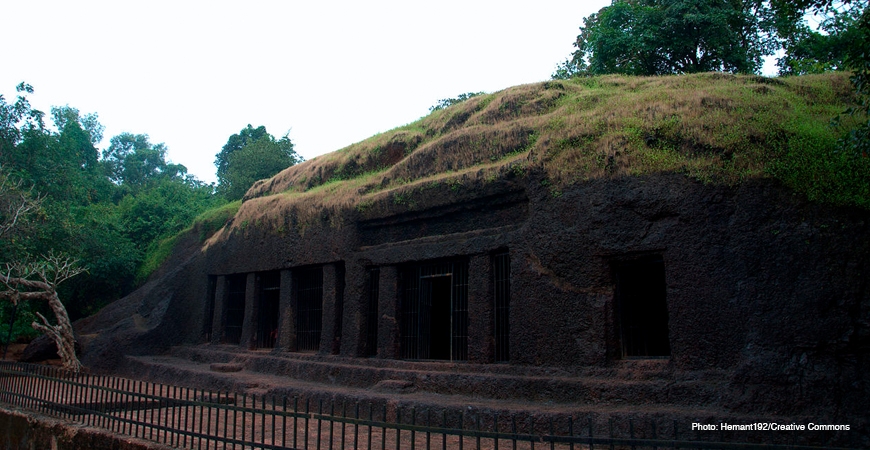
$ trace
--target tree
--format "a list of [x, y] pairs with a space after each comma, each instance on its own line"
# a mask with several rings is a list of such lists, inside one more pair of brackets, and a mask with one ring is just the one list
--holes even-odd
[[435, 104], [437, 105], [430, 106], [429, 111], [432, 112], [441, 110], [455, 104], [461, 103], [471, 98], [485, 94], [485, 92], [470, 92], [459, 94], [456, 98], [441, 99]]
[[[780, 0], [772, 0], [773, 20], [777, 34], [781, 40], [784, 55], [777, 60], [780, 75], [797, 75], [849, 68], [849, 60], [861, 55], [870, 37], [866, 28], [861, 26], [861, 18], [865, 13], [868, 1], [864, 0], [844, 2], [784, 2]], [[817, 29], [811, 28], [806, 19], [807, 14], [812, 14], [819, 23]]]
[[[0, 197], [0, 203], [7, 206], [22, 193], [40, 199], [39, 208], [32, 213], [29, 221], [16, 222], [13, 230], [0, 241], [0, 269], [5, 262], [38, 260], [27, 255], [66, 254], [88, 267], [88, 271], [58, 286], [57, 297], [62, 298], [72, 320], [91, 314], [106, 304], [127, 294], [135, 287], [136, 275], [148, 252], [159, 240], [186, 228], [199, 213], [220, 203], [223, 199], [214, 195], [214, 186], [205, 184], [186, 174], [184, 166], [168, 162], [166, 145], [150, 143], [147, 135], [124, 133], [111, 139], [109, 148], [100, 153], [95, 146], [102, 140], [104, 130], [96, 114], [83, 114], [71, 106], [53, 107], [50, 114], [54, 128], [44, 126], [42, 112], [32, 109], [26, 97], [34, 88], [22, 82], [18, 87], [18, 99], [10, 105], [0, 96], [0, 169], [18, 181], [17, 188]], [[44, 303], [25, 304], [24, 309], [39, 308], [44, 315], [52, 314]], [[21, 308], [9, 308], [7, 303], [0, 313], [7, 325], [10, 311], [15, 309], [21, 318]], [[23, 186], [38, 186], [38, 195]], [[24, 328], [17, 323], [15, 331]]]
[[102, 162], [107, 177], [117, 184], [126, 186], [135, 191], [156, 180], [164, 178], [183, 178], [187, 171], [183, 165], [166, 162], [167, 147], [163, 143], [157, 144], [150, 144], [148, 134], [139, 134], [123, 133], [112, 138], [108, 149], [104, 150]]
[[33, 194], [32, 189], [25, 189], [22, 180], [16, 180], [9, 176], [0, 165], [0, 237], [3, 243], [0, 247], [0, 258], [10, 258], [20, 251], [19, 242], [23, 235], [26, 235], [30, 224], [29, 218], [41, 211], [44, 198]]
[[563, 77], [582, 72], [593, 74], [620, 73], [634, 75], [657, 75], [715, 71], [739, 73], [754, 73], [760, 69], [765, 55], [773, 54], [776, 42], [768, 32], [770, 28], [764, 3], [758, 0], [615, 0], [611, 5], [584, 19], [584, 24], [574, 44], [577, 48], [571, 59], [558, 68], [554, 76]]
[[243, 148], [248, 144], [258, 140], [268, 135], [265, 126], [260, 126], [255, 129], [249, 124], [237, 134], [232, 135], [222, 149], [216, 156], [215, 164], [217, 168], [217, 176], [219, 186], [225, 183], [221, 182], [226, 176], [229, 165], [229, 158], [231, 154]]
[[[867, 44], [870, 39], [870, 11], [867, 0], [771, 0], [777, 33], [782, 38], [786, 55], [778, 61], [781, 74], [800, 74], [830, 70], [847, 69], [852, 71], [851, 81], [855, 92], [855, 104], [834, 120], [835, 124], [853, 123], [841, 143], [841, 147], [857, 158], [870, 158], [870, 54]], [[805, 16], [810, 13], [822, 18], [819, 30], [811, 30], [806, 23]]]
[[[870, 36], [870, 14], [867, 0], [613, 0], [612, 4], [587, 17], [574, 44], [577, 50], [551, 74], [555, 80], [577, 76], [616, 73], [638, 75], [677, 74], [704, 71], [724, 71], [736, 73], [757, 73], [764, 57], [779, 49], [784, 49], [784, 56], [778, 60], [781, 75], [794, 75], [844, 69], [851, 70], [856, 102], [834, 122], [852, 123], [841, 145], [858, 157], [870, 157], [870, 52], [866, 49]], [[822, 18], [819, 29], [811, 29], [805, 21], [808, 14]]]
[[52, 324], [39, 312], [34, 313], [42, 322], [33, 321], [31, 325], [35, 329], [45, 333], [55, 341], [65, 368], [78, 372], [82, 367], [75, 353], [75, 339], [72, 326], [68, 314], [57, 293], [57, 285], [85, 271], [74, 259], [51, 252], [38, 259], [31, 258], [23, 251], [15, 247], [15, 237], [25, 233], [31, 217], [41, 209], [45, 197], [33, 195], [31, 189], [24, 189], [21, 181], [12, 179], [0, 168], [0, 239], [4, 243], [0, 253], [6, 261], [5, 268], [0, 275], [0, 282], [6, 288], [0, 292], [0, 297], [11, 302], [16, 309], [20, 302], [31, 300], [45, 300], [54, 314], [57, 324]]
[[228, 200], [235, 200], [240, 199], [255, 181], [273, 176], [282, 170], [303, 161], [301, 157], [295, 152], [293, 143], [286, 134], [279, 140], [267, 133], [265, 127], [261, 126], [255, 129], [249, 125], [238, 134], [231, 136], [221, 152], [217, 154], [215, 163], [218, 168], [218, 192]]
[[57, 324], [52, 324], [42, 313], [36, 312], [41, 322], [32, 321], [32, 327], [46, 334], [54, 340], [64, 368], [76, 372], [80, 371], [82, 367], [75, 352], [76, 341], [71, 321], [57, 293], [57, 288], [59, 284], [85, 271], [77, 265], [77, 261], [67, 256], [48, 254], [34, 261], [7, 263], [4, 273], [0, 277], [0, 282], [6, 287], [5, 291], [0, 292], [0, 296], [17, 305], [20, 301], [37, 300], [45, 300], [53, 311]]
[[[0, 94], [0, 161], [5, 160], [6, 156], [19, 144], [25, 131], [33, 129], [43, 129], [44, 125], [43, 118], [44, 114], [37, 110], [32, 109], [25, 95], [19, 95], [14, 104], [7, 104], [3, 96]], [[33, 87], [23, 82], [16, 86], [16, 90], [19, 94], [33, 93]]]

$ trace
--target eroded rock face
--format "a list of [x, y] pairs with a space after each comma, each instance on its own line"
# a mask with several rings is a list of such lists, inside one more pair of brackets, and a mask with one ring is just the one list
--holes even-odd
[[[61, 358], [58, 354], [57, 346], [53, 339], [46, 335], [42, 335], [30, 342], [19, 357], [19, 361], [29, 363]], [[82, 350], [80, 339], [75, 344], [76, 353], [80, 355]]]
[[[643, 364], [625, 365], [636, 359], [664, 357], [673, 376], [701, 371], [726, 374], [728, 389], [720, 395], [717, 406], [743, 412], [861, 417], [870, 401], [868, 366], [870, 343], [870, 291], [867, 286], [870, 251], [870, 214], [864, 210], [813, 205], [770, 180], [748, 181], [736, 187], [705, 185], [675, 174], [590, 181], [556, 192], [534, 174], [457, 188], [446, 183], [410, 192], [407, 197], [384, 197], [363, 208], [323, 214], [316, 222], [298, 222], [292, 209], [268, 197], [250, 200], [249, 208], [263, 206], [262, 217], [242, 225], [240, 218], [201, 248], [193, 242], [175, 255], [172, 267], [137, 292], [78, 324], [79, 334], [89, 337], [83, 361], [92, 368], [110, 370], [127, 354], [158, 353], [173, 345], [232, 341], [245, 348], [274, 346], [276, 351], [296, 351], [311, 335], [318, 353], [398, 359], [458, 359], [470, 364], [489, 364], [501, 358], [516, 366], [619, 368], [618, 377], [643, 377]], [[319, 324], [311, 329], [302, 287], [311, 281], [300, 277], [304, 269], [321, 268]], [[264, 272], [281, 279], [273, 306], [262, 302]], [[654, 291], [662, 288], [664, 311], [644, 310], [645, 293]], [[508, 288], [508, 313], [500, 310], [496, 298], [503, 295]], [[261, 312], [274, 306], [280, 318], [270, 323]], [[663, 328], [666, 342], [653, 345], [653, 335]], [[497, 261], [497, 255], [507, 255], [508, 267]], [[232, 275], [239, 286], [227, 288]]]

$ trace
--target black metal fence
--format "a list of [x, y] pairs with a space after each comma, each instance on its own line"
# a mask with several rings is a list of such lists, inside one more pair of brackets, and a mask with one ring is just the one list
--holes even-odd
[[[650, 422], [641, 427], [631, 420], [619, 421], [590, 416], [584, 420], [570, 416], [559, 419], [506, 413], [405, 407], [395, 404], [364, 404], [330, 399], [260, 396], [185, 388], [115, 377], [73, 373], [53, 367], [0, 361], [0, 402], [48, 415], [179, 448], [196, 449], [426, 449], [542, 449], [688, 448], [732, 449], [743, 448], [798, 449], [823, 448], [795, 444], [795, 437], [784, 443], [738, 441], [726, 433], [694, 434], [678, 423]], [[809, 436], [820, 446], [843, 437], [830, 434]]]

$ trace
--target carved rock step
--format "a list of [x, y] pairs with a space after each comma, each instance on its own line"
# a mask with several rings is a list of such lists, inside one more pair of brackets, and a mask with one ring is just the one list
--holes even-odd
[[[678, 374], [669, 378], [664, 377], [644, 378], [630, 373], [624, 377], [618, 372], [584, 376], [546, 375], [537, 370], [530, 370], [531, 375], [515, 374], [498, 374], [476, 371], [477, 367], [470, 367], [471, 371], [465, 371], [462, 364], [447, 364], [444, 370], [430, 370], [438, 365], [403, 362], [393, 367], [379, 367], [345, 363], [350, 358], [310, 359], [281, 358], [268, 353], [250, 352], [243, 353], [185, 350], [168, 357], [134, 358], [138, 363], [152, 366], [156, 363], [167, 366], [158, 370], [154, 367], [140, 369], [164, 376], [182, 370], [207, 371], [217, 363], [243, 367], [243, 372], [233, 372], [233, 383], [241, 383], [240, 373], [274, 381], [275, 388], [301, 383], [309, 383], [318, 388], [328, 387], [359, 389], [368, 391], [397, 393], [418, 392], [496, 400], [593, 405], [648, 405], [652, 404], [701, 407], [720, 404], [719, 397], [728, 379], [705, 373], [697, 374]], [[178, 373], [174, 379], [181, 383], [189, 382], [190, 377]], [[218, 389], [226, 389], [230, 386], [223, 383]]]
[[241, 364], [227, 363], [213, 363], [209, 365], [209, 369], [214, 372], [228, 373], [239, 372], [245, 368]]

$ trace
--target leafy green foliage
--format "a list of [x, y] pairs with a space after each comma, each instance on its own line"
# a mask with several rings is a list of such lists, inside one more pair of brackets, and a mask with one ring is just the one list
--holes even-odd
[[470, 92], [459, 94], [456, 98], [441, 99], [434, 105], [429, 107], [429, 111], [432, 112], [441, 110], [453, 105], [463, 102], [469, 99], [480, 95], [484, 95], [486, 92]]
[[[848, 130], [840, 141], [839, 150], [856, 160], [849, 164], [865, 165], [870, 155], [870, 53], [866, 44], [870, 39], [870, 2], [862, 0], [772, 0], [777, 33], [784, 39], [785, 57], [778, 59], [781, 74], [802, 74], [844, 69], [852, 71], [851, 81], [854, 89], [854, 104], [833, 120], [836, 125], [845, 126]], [[821, 19], [818, 31], [809, 27], [804, 17], [809, 12]]]
[[266, 131], [265, 126], [254, 129], [250, 124], [239, 133], [231, 136], [221, 152], [217, 154], [215, 163], [218, 168], [218, 192], [230, 201], [241, 199], [254, 182], [274, 175], [284, 169], [302, 161], [301, 157], [295, 152], [293, 143], [286, 134], [280, 139], [276, 139]]
[[[843, 131], [838, 150], [855, 160], [851, 162], [834, 157], [840, 163], [818, 165], [819, 160], [805, 161], [805, 167], [859, 174], [870, 154], [870, 52], [866, 49], [870, 38], [870, 14], [867, 0], [774, 0], [763, 2], [758, 0], [700, 1], [676, 0], [614, 0], [612, 4], [587, 17], [574, 44], [577, 49], [569, 59], [557, 66], [552, 79], [567, 79], [583, 75], [609, 74], [655, 75], [713, 71], [754, 74], [760, 67], [762, 57], [782, 48], [784, 54], [778, 61], [780, 75], [799, 75], [846, 69], [853, 71], [852, 81], [856, 103], [833, 121]], [[806, 18], [809, 13], [820, 21], [817, 30], [809, 26]], [[831, 180], [825, 191], [840, 185]], [[779, 173], [798, 173], [797, 166], [787, 171]], [[839, 197], [830, 201], [846, 202]], [[837, 187], [846, 196], [853, 195]]]
[[144, 281], [169, 258], [181, 238], [194, 229], [198, 229], [200, 242], [204, 241], [224, 226], [237, 213], [242, 201], [235, 201], [205, 211], [195, 218], [192, 226], [173, 235], [159, 240], [156, 244], [151, 246], [137, 272], [136, 280]]
[[0, 179], [16, 179], [15, 189], [0, 196], [1, 204], [29, 196], [40, 199], [39, 207], [30, 223], [18, 225], [15, 233], [0, 243], [0, 262], [11, 262], [29, 254], [45, 254], [52, 250], [70, 255], [88, 268], [88, 272], [59, 287], [72, 320], [95, 312], [104, 305], [130, 292], [135, 286], [137, 273], [147, 252], [161, 240], [187, 227], [199, 213], [222, 203], [222, 199], [214, 195], [214, 186], [205, 184], [186, 174], [184, 166], [166, 162], [166, 145], [149, 143], [147, 135], [122, 134], [111, 139], [109, 147], [100, 154], [96, 147], [103, 137], [103, 128], [95, 114], [83, 114], [69, 106], [51, 108], [51, 115], [56, 132], [43, 126], [43, 112], [32, 109], [25, 96], [34, 90], [23, 82], [18, 88], [19, 96], [14, 104], [8, 104], [0, 96]]
[[249, 124], [237, 134], [232, 135], [219, 153], [216, 155], [215, 164], [217, 168], [217, 176], [219, 186], [224, 184], [223, 180], [226, 176], [229, 165], [229, 158], [231, 154], [245, 147], [248, 143], [253, 142], [269, 134], [264, 126], [260, 126], [255, 129]]
[[32, 311], [39, 306], [30, 302], [20, 302], [17, 307], [10, 302], [0, 302], [0, 344], [5, 345], [19, 340], [29, 340], [38, 336], [38, 332], [32, 328], [31, 323], [38, 318]]
[[753, 0], [744, 1], [694, 0], [616, 0], [610, 5], [584, 19], [584, 24], [574, 44], [577, 49], [571, 59], [558, 68], [554, 76], [561, 78], [584, 72], [592, 74], [605, 74], [656, 75], [720, 71], [736, 73], [755, 73], [761, 66], [763, 56], [772, 54], [776, 43], [766, 34], [767, 22], [762, 19], [765, 13], [762, 2]]
[[25, 95], [33, 92], [33, 86], [22, 82], [16, 87], [16, 91], [20, 94], [17, 98], [15, 104], [7, 104], [3, 96], [0, 94], [0, 157], [12, 152], [15, 146], [19, 144], [22, 138], [22, 134], [31, 130], [44, 128], [43, 113], [37, 110], [32, 109]]
[[784, 55], [776, 61], [781, 75], [799, 75], [811, 73], [819, 73], [830, 70], [841, 70], [849, 67], [848, 59], [860, 56], [870, 37], [865, 27], [861, 27], [861, 17], [867, 9], [867, 0], [861, 0], [837, 5], [831, 4], [822, 8], [812, 8], [819, 22], [818, 29], [813, 29], [805, 19], [806, 8], [801, 9], [789, 2], [774, 1], [775, 9], [774, 21], [778, 33], [781, 37]]
[[128, 133], [123, 133], [111, 139], [109, 148], [103, 151], [102, 163], [107, 177], [115, 183], [130, 189], [134, 192], [152, 183], [167, 179], [182, 179], [188, 170], [182, 165], [169, 163], [165, 160], [167, 149], [164, 144], [150, 144], [148, 135], [141, 134], [135, 135]]
[[[856, 158], [861, 158], [865, 165], [870, 159], [870, 51], [859, 45], [851, 46], [846, 58], [846, 64], [854, 71], [851, 80], [856, 96], [856, 105], [845, 112], [851, 117], [858, 123], [842, 141], [843, 148], [851, 151], [851, 155]], [[864, 9], [855, 26], [860, 30], [864, 45], [870, 40], [870, 11], [865, 3]], [[868, 172], [864, 172], [866, 177]]]
[[586, 69], [586, 63], [581, 59], [575, 62], [573, 58], [569, 58], [557, 65], [556, 69], [551, 75], [551, 79], [556, 80], [566, 80], [580, 76], [588, 75], [589, 73]]

